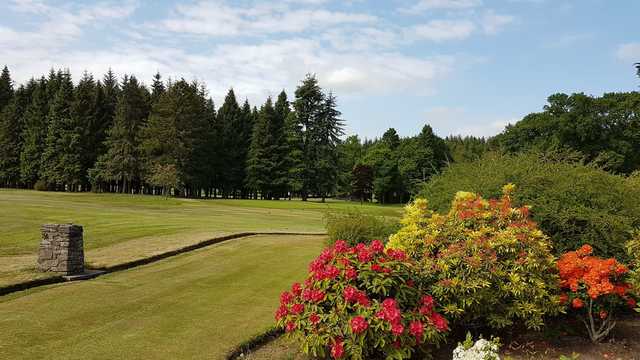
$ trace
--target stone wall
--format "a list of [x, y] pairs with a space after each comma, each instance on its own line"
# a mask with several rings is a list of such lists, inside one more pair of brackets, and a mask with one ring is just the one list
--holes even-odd
[[83, 229], [82, 226], [70, 224], [46, 224], [41, 227], [42, 235], [42, 239], [40, 245], [38, 260], [38, 270], [46, 272], [56, 272], [68, 275], [79, 274], [84, 273]]

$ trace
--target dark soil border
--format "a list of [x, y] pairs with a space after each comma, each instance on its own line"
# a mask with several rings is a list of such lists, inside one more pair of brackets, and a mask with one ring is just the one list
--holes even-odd
[[272, 327], [266, 331], [251, 338], [243, 342], [230, 351], [226, 357], [226, 360], [235, 360], [243, 357], [249, 353], [258, 349], [283, 335], [284, 331], [280, 328]]
[[[226, 241], [241, 238], [258, 235], [273, 235], [304, 236], [321, 236], [328, 235], [325, 233], [285, 232], [241, 232], [217, 237], [194, 244], [173, 250], [132, 261], [105, 267], [88, 267], [88, 269], [105, 271], [101, 275], [129, 269], [156, 262], [164, 259]], [[0, 287], [0, 296], [8, 295], [15, 292], [27, 290], [32, 288], [69, 281], [62, 276], [51, 277], [27, 281], [2, 287]]]

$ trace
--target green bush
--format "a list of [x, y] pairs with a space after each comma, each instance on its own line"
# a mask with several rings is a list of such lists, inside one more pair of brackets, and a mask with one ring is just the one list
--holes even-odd
[[632, 231], [640, 225], [640, 186], [633, 184], [639, 179], [614, 175], [600, 169], [584, 165], [576, 161], [563, 161], [562, 156], [526, 153], [515, 155], [505, 155], [489, 154], [475, 162], [454, 164], [424, 186], [420, 196], [428, 199], [431, 208], [440, 212], [448, 212], [451, 197], [460, 190], [478, 193], [486, 197], [500, 196], [502, 184], [513, 183], [519, 188], [513, 199], [516, 206], [529, 205], [534, 219], [551, 239], [556, 255], [578, 248], [585, 243], [592, 245], [596, 256], [613, 257], [627, 263], [629, 259], [624, 250], [624, 245], [631, 237]]
[[442, 307], [445, 315], [461, 328], [474, 324], [485, 324], [497, 329], [519, 324], [535, 329], [541, 328], [547, 315], [553, 315], [560, 311], [558, 277], [548, 239], [529, 218], [528, 207], [513, 208], [511, 204], [511, 193], [514, 185], [506, 185], [504, 195], [499, 199], [487, 200], [470, 192], [459, 192], [454, 198], [451, 211], [444, 215], [429, 211], [426, 199], [417, 199], [406, 207], [401, 230], [390, 238], [387, 247], [405, 252], [420, 263], [422, 282], [429, 285], [428, 290]]
[[389, 219], [381, 216], [376, 216], [364, 213], [356, 208], [341, 212], [329, 212], [325, 214], [325, 223], [329, 239], [328, 241], [330, 246], [338, 240], [345, 240], [350, 246], [354, 246], [359, 243], [367, 243], [374, 239], [377, 239], [386, 242], [389, 236], [397, 231], [399, 227], [398, 221]]
[[38, 180], [34, 185], [34, 189], [38, 191], [47, 191], [48, 189], [47, 183], [43, 180]]

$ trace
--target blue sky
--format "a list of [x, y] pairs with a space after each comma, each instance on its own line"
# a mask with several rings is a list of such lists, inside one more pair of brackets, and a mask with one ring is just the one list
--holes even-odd
[[87, 1], [4, 0], [0, 5], [0, 63], [6, 63], [19, 83], [52, 67], [68, 67], [77, 78], [84, 69], [99, 77], [110, 67], [118, 74], [133, 73], [148, 84], [156, 70], [166, 77], [204, 80], [218, 106], [229, 87], [233, 87], [239, 97], [257, 105], [284, 88], [292, 96], [296, 85], [306, 73], [316, 73], [323, 88], [335, 92], [349, 131], [371, 139], [393, 126], [402, 135], [413, 135], [427, 122], [442, 136], [453, 134], [494, 135], [506, 125], [542, 108], [548, 95], [557, 92], [581, 92], [598, 95], [604, 92], [637, 90], [640, 82], [634, 75], [633, 63], [640, 61], [639, 0], [606, 0], [409, 0], [367, 1], [360, 0], [202, 1]]

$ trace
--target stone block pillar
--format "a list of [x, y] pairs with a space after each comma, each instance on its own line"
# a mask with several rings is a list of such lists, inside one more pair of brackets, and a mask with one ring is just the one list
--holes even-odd
[[78, 225], [68, 224], [46, 224], [41, 227], [42, 235], [42, 239], [40, 244], [38, 260], [38, 270], [45, 272], [56, 272], [62, 275], [69, 275], [82, 274], [84, 270], [83, 231], [83, 227]]

